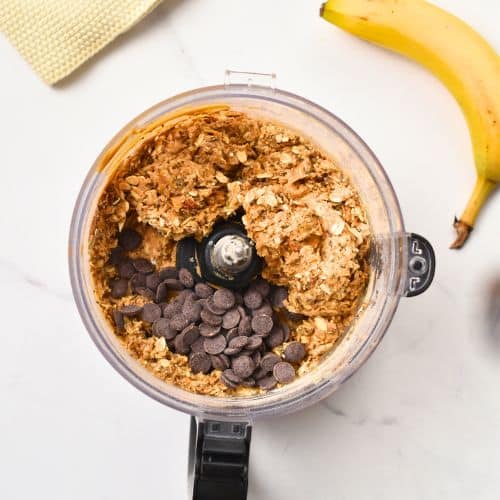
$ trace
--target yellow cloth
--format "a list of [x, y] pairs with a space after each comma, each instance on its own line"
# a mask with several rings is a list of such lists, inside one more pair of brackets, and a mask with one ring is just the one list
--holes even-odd
[[140, 20], [159, 4], [162, 0], [0, 0], [0, 29], [45, 82], [52, 84], [66, 76], [119, 35], [127, 30]]

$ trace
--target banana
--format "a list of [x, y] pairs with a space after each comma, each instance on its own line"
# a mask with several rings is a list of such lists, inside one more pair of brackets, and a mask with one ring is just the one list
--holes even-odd
[[464, 244], [473, 228], [481, 208], [500, 180], [500, 58], [492, 47], [468, 25], [453, 15], [423, 0], [330, 0], [323, 4], [320, 13], [324, 19], [364, 39], [407, 56], [426, 67], [443, 82], [459, 103], [467, 121], [472, 140], [477, 178], [472, 194], [461, 217], [453, 223], [458, 235], [450, 248], [460, 248]]

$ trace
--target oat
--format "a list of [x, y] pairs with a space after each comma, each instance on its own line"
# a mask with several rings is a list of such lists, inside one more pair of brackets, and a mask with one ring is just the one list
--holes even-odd
[[[298, 340], [306, 345], [307, 355], [298, 369], [299, 376], [309, 372], [334, 346], [356, 314], [368, 280], [369, 226], [364, 209], [348, 177], [312, 143], [278, 125], [257, 120], [223, 106], [192, 111], [167, 119], [163, 118], [142, 130], [135, 130], [104, 157], [111, 173], [109, 182], [99, 201], [89, 242], [91, 271], [94, 281], [96, 299], [109, 320], [113, 307], [134, 303], [142, 305], [146, 299], [137, 296], [114, 299], [110, 296], [108, 283], [116, 271], [107, 262], [110, 249], [116, 245], [117, 232], [127, 225], [140, 232], [144, 239], [142, 247], [132, 253], [132, 257], [146, 257], [160, 268], [175, 263], [175, 242], [189, 235], [200, 239], [209, 234], [215, 223], [243, 210], [242, 221], [265, 263], [263, 274], [270, 282], [288, 287], [287, 309], [307, 316], [291, 333], [289, 341]], [[218, 372], [192, 374], [186, 356], [171, 353], [163, 338], [148, 337], [144, 322], [127, 319], [124, 332], [118, 336], [127, 350], [158, 377], [192, 392], [218, 396], [233, 394], [245, 395], [259, 392], [257, 388], [243, 388], [233, 391], [220, 382]], [[274, 351], [281, 354], [282, 345]]]

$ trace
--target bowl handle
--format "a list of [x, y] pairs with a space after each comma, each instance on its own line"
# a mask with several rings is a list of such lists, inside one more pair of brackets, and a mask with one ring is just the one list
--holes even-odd
[[408, 252], [407, 261], [407, 266], [406, 275], [403, 292], [403, 296], [412, 297], [419, 295], [427, 290], [433, 280], [435, 271], [435, 255], [431, 244], [423, 237], [414, 233], [406, 233], [407, 241], [406, 247]]
[[246, 500], [248, 485], [248, 468], [251, 434], [251, 425], [247, 422], [230, 422], [207, 420], [191, 417], [189, 459], [188, 463], [189, 499], [196, 500]]

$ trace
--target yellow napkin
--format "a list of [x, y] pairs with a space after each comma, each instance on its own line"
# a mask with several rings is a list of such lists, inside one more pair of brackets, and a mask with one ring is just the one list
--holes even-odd
[[0, 0], [0, 29], [45, 82], [53, 84], [69, 74], [120, 34], [127, 30], [140, 20], [159, 4], [162, 0]]

